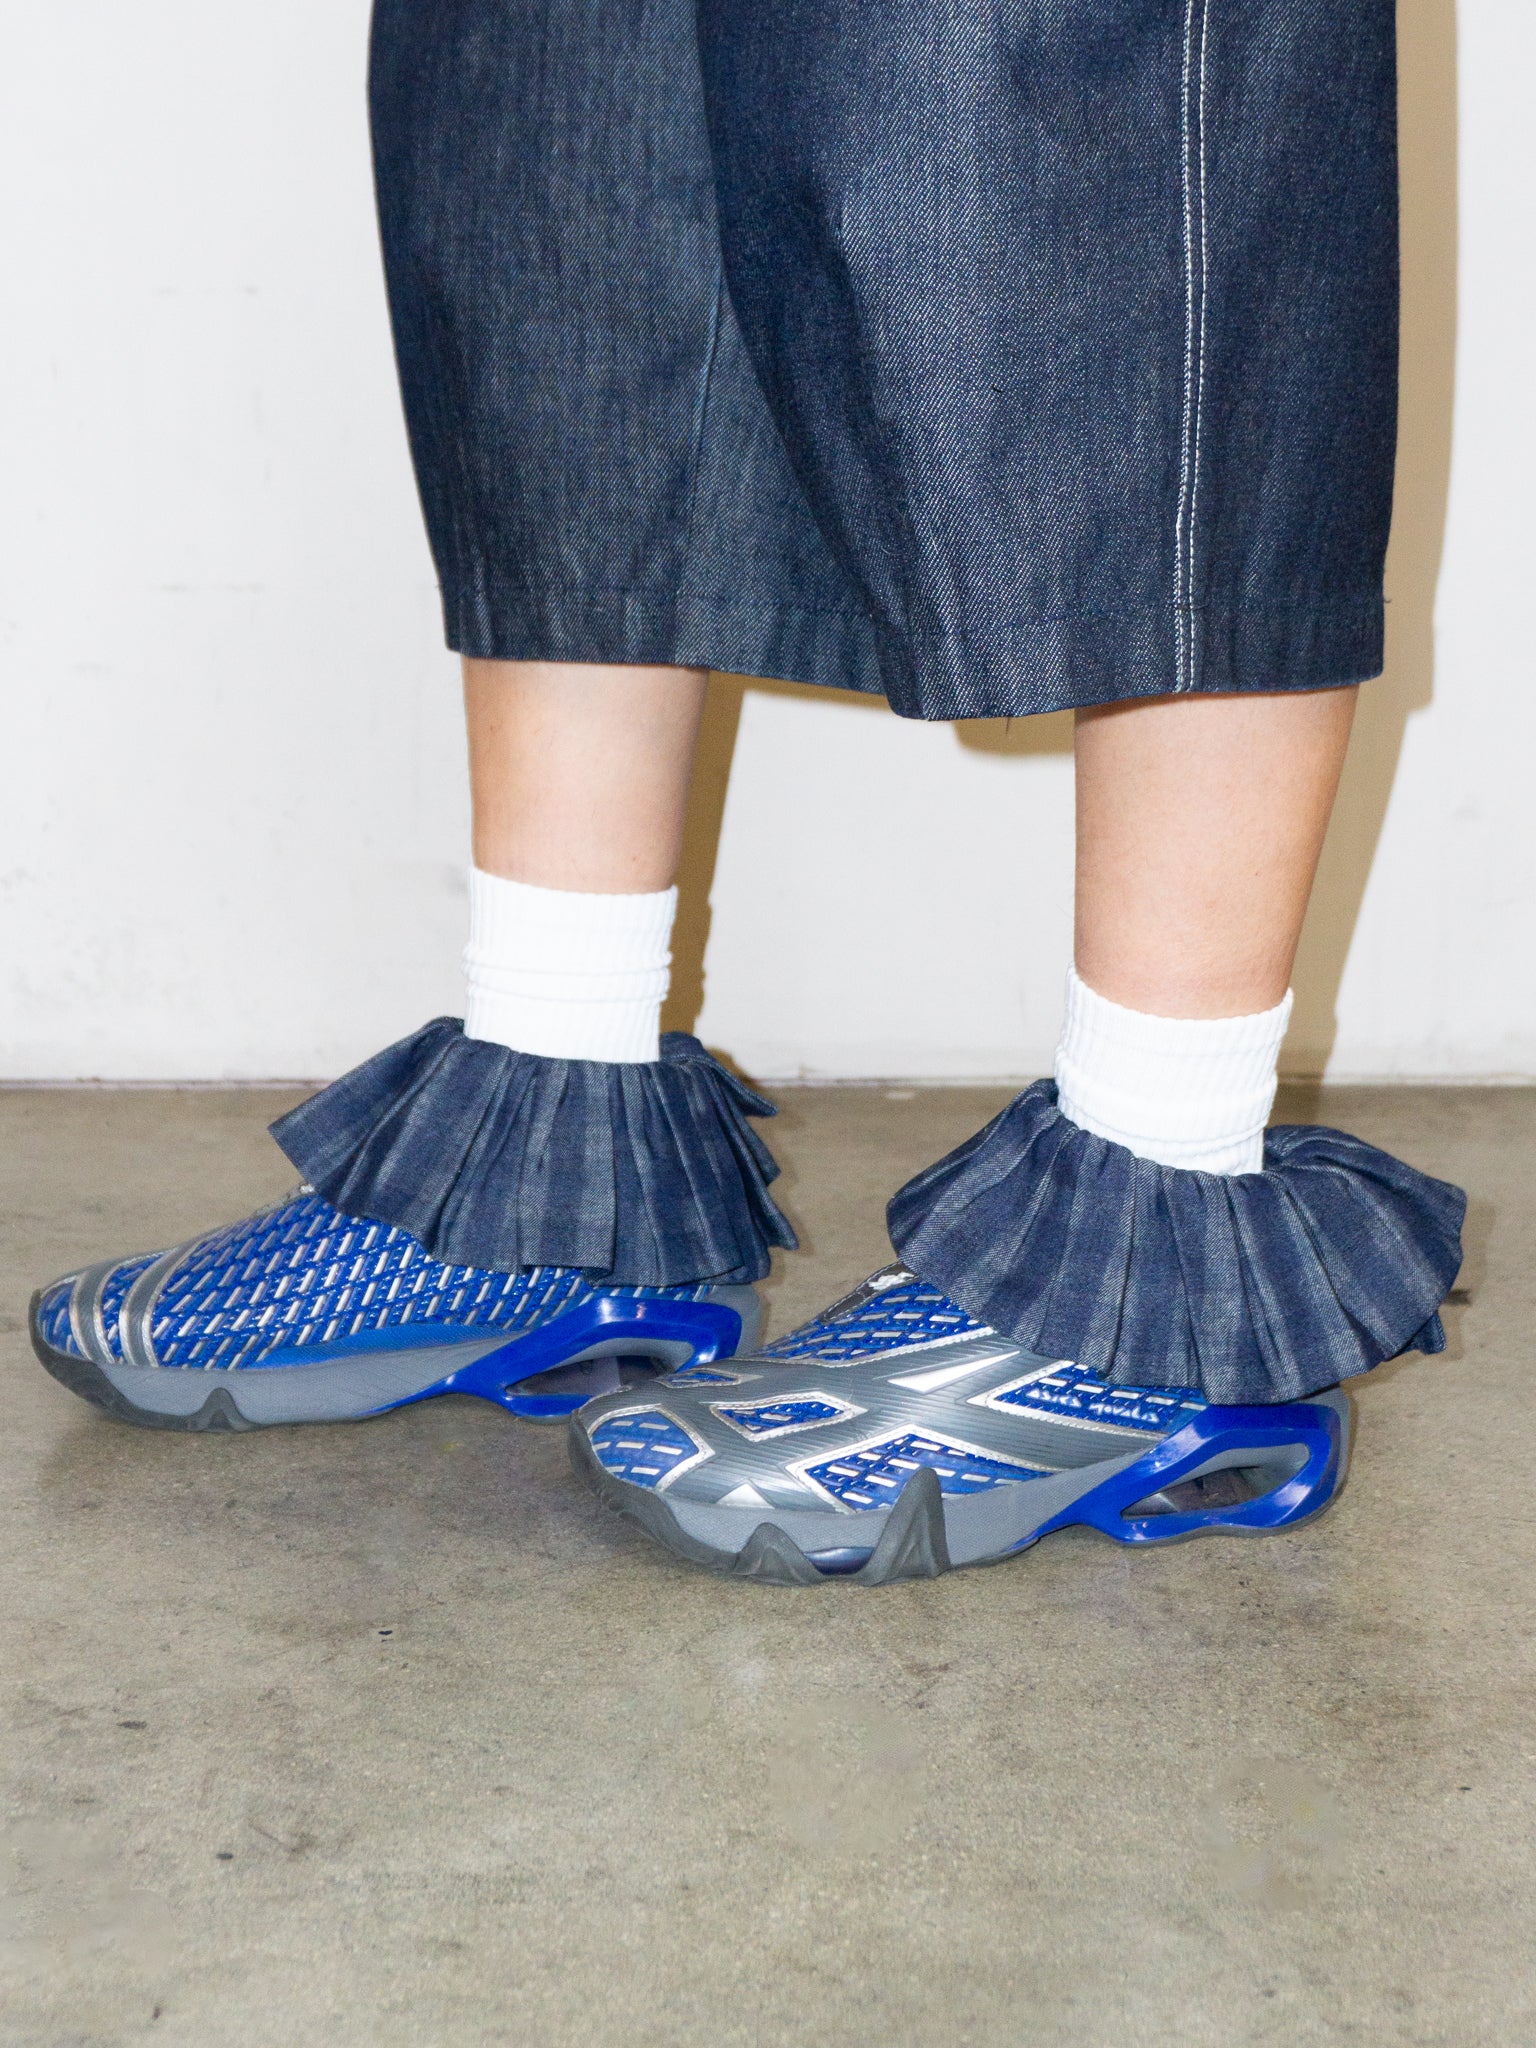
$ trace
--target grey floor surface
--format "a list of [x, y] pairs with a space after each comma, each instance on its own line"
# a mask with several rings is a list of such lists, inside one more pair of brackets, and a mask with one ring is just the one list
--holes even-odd
[[[24, 1309], [34, 1283], [93, 1256], [166, 1243], [280, 1192], [292, 1177], [262, 1129], [289, 1097], [252, 1093], [0, 1093], [3, 1427], [0, 2039], [10, 2048], [170, 2043], [207, 2048], [620, 2048], [909, 2048], [1123, 2048], [1536, 2043], [1536, 1688], [1532, 1654], [1536, 1091], [1334, 1091], [1289, 1105], [1379, 1141], [1471, 1189], [1469, 1305], [1450, 1311], [1451, 1355], [1393, 1363], [1360, 1384], [1354, 1477], [1333, 1513], [1293, 1535], [1138, 1553], [1069, 1533], [1002, 1567], [883, 1589], [780, 1589], [692, 1574], [596, 1506], [567, 1471], [563, 1438], [456, 1399], [370, 1423], [229, 1438], [151, 1434], [112, 1424], [47, 1379], [29, 1357]], [[781, 1090], [786, 1195], [807, 1245], [770, 1283], [772, 1327], [781, 1330], [884, 1259], [883, 1196], [1001, 1103], [1000, 1090]]]

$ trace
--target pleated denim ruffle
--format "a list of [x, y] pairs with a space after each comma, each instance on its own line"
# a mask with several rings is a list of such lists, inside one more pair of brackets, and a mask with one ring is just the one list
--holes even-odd
[[1270, 1403], [1302, 1398], [1408, 1350], [1440, 1351], [1445, 1339], [1437, 1311], [1459, 1270], [1465, 1195], [1356, 1138], [1322, 1126], [1276, 1127], [1267, 1132], [1263, 1172], [1225, 1176], [1162, 1166], [1080, 1128], [1059, 1112], [1054, 1084], [1042, 1080], [1024, 1091], [981, 1132], [901, 1188], [888, 1207], [891, 1240], [904, 1262], [973, 1315], [1042, 1355], [1075, 1360], [1116, 1384], [1194, 1387], [1215, 1403]]
[[529, 1266], [571, 1266], [629, 1285], [676, 1285], [705, 1280], [752, 1281], [767, 1274], [769, 1246], [795, 1247], [794, 1232], [767, 1192], [778, 1165], [746, 1118], [775, 1114], [771, 1104], [727, 1071], [689, 1034], [665, 1033], [657, 1062], [628, 1064], [544, 1058], [464, 1036], [460, 1019], [439, 1018], [361, 1065], [270, 1126], [276, 1141], [314, 1188], [345, 1213], [373, 1218], [407, 1229], [439, 1260], [506, 1271]]

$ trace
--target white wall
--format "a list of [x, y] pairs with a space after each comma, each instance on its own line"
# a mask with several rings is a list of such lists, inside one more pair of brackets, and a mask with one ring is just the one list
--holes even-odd
[[[178, 0], [59, 0], [8, 15], [0, 92], [0, 190], [7, 215], [0, 359], [5, 469], [0, 551], [0, 1076], [174, 1078], [324, 1076], [456, 1001], [465, 829], [454, 670], [442, 651], [393, 388], [373, 237], [363, 107], [364, 0], [227, 9]], [[1389, 677], [1371, 692], [1303, 962], [1291, 1064], [1344, 1076], [1536, 1074], [1536, 893], [1532, 382], [1536, 24], [1527, 0], [1464, 0], [1460, 21], [1460, 291], [1455, 286], [1455, 42], [1450, 0], [1404, 0], [1408, 331], [1405, 431]], [[707, 883], [720, 778], [740, 703], [734, 767], [715, 868], [701, 1033], [762, 1074], [993, 1076], [1042, 1070], [1054, 1036], [1069, 930], [1070, 767], [1061, 719], [967, 731], [909, 725], [858, 701], [724, 685], [713, 712], [688, 876]], [[691, 1015], [705, 915], [697, 901], [683, 917], [678, 1008]]]

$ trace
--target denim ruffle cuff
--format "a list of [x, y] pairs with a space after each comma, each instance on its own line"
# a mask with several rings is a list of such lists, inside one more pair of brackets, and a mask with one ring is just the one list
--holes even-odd
[[1115, 1384], [1193, 1387], [1218, 1404], [1271, 1403], [1303, 1398], [1409, 1349], [1436, 1353], [1445, 1346], [1438, 1310], [1459, 1269], [1465, 1195], [1356, 1138], [1326, 1127], [1278, 1126], [1266, 1132], [1263, 1172], [1228, 1176], [1160, 1165], [1078, 1127], [1058, 1111], [1054, 1083], [1041, 1080], [1024, 1091], [981, 1132], [904, 1186], [888, 1205], [891, 1240], [905, 1263], [973, 1315], [1042, 1356], [1075, 1360]]
[[551, 1265], [576, 1267], [622, 1284], [662, 1286], [706, 1280], [753, 1281], [768, 1273], [770, 1246], [795, 1247], [794, 1232], [767, 1191], [778, 1165], [746, 1117], [774, 1115], [773, 1106], [720, 1065], [692, 1035], [664, 1033], [656, 1062], [616, 1063], [548, 1058], [465, 1037], [459, 1019], [441, 1017], [362, 1064], [271, 1125], [272, 1136], [313, 1187], [342, 1211], [409, 1230], [438, 1260], [499, 1270]]

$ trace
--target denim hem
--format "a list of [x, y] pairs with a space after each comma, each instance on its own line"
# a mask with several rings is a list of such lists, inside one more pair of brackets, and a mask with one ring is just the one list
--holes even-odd
[[440, 1018], [361, 1065], [273, 1124], [271, 1133], [311, 1186], [343, 1213], [406, 1229], [440, 1262], [496, 1271], [570, 1266], [618, 1284], [667, 1286], [713, 1280], [754, 1281], [767, 1275], [770, 1246], [795, 1247], [794, 1233], [767, 1191], [779, 1168], [746, 1118], [774, 1114], [772, 1105], [728, 1072], [689, 1034], [664, 1033], [657, 1061], [631, 1064], [544, 1058], [465, 1037], [459, 1019]]
[[985, 1129], [899, 1190], [887, 1210], [892, 1243], [908, 1267], [976, 1317], [1046, 1358], [1070, 1359], [1118, 1385], [1187, 1387], [1220, 1404], [1274, 1403], [1306, 1397], [1408, 1350], [1440, 1351], [1445, 1343], [1437, 1312], [1460, 1267], [1464, 1193], [1347, 1134], [1323, 1127], [1276, 1127], [1267, 1132], [1262, 1172], [1225, 1176], [1161, 1165], [1080, 1128], [1059, 1112], [1054, 1084], [1042, 1080], [1024, 1091]]
[[[1134, 699], [1233, 692], [1274, 693], [1354, 685], [1382, 672], [1385, 606], [1379, 585], [1359, 592], [1297, 597], [1270, 605], [1246, 603], [1195, 608], [1183, 633], [1172, 607], [1087, 616], [1011, 621], [964, 631], [886, 631], [880, 636], [886, 692], [892, 709], [902, 716], [934, 720], [1023, 716]], [[1180, 637], [1186, 649], [1181, 683]]]
[[548, 589], [443, 595], [447, 645], [458, 654], [479, 658], [687, 666], [884, 695], [872, 622], [855, 615], [775, 604], [669, 598], [640, 591]]
[[1192, 615], [1190, 683], [1179, 687], [1179, 630], [1171, 608], [1009, 621], [966, 632], [905, 634], [846, 613], [618, 591], [559, 589], [444, 595], [448, 645], [460, 654], [484, 658], [691, 666], [886, 696], [893, 711], [904, 717], [933, 721], [1024, 716], [1138, 698], [1226, 692], [1278, 693], [1350, 686], [1381, 673], [1385, 608], [1375, 587], [1359, 594], [1199, 609]]

